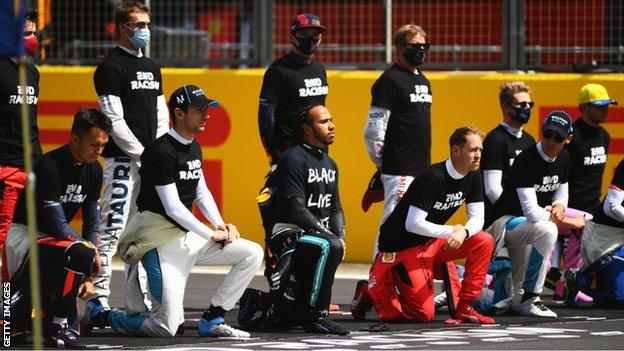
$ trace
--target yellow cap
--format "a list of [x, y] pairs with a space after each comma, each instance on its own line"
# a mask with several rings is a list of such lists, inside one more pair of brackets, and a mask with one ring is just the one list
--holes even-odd
[[605, 106], [611, 104], [617, 105], [616, 101], [609, 98], [607, 91], [604, 86], [597, 84], [587, 84], [582, 87], [579, 93], [579, 104], [585, 104], [589, 103], [600, 106]]

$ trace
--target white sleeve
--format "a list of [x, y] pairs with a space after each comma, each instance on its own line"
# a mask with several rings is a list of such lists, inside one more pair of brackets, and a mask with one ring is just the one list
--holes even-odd
[[467, 204], [467, 216], [468, 218], [465, 227], [468, 231], [468, 236], [471, 236], [477, 233], [483, 229], [484, 221], [484, 202], [474, 202]]
[[213, 231], [196, 218], [184, 205], [181, 201], [175, 183], [164, 185], [156, 186], [156, 191], [164, 207], [166, 214], [187, 230], [195, 233], [207, 239], [210, 239], [212, 235]]
[[112, 122], [112, 130], [111, 135], [118, 146], [125, 154], [138, 161], [144, 150], [143, 146], [130, 129], [123, 117], [124, 115], [123, 106], [121, 100], [118, 96], [110, 95], [103, 95], [98, 97], [100, 109]]
[[550, 219], [550, 212], [539, 206], [537, 199], [537, 195], [534, 188], [516, 188], [519, 200], [523, 211], [524, 216], [530, 221], [546, 221]]
[[412, 233], [424, 236], [438, 238], [449, 238], [453, 231], [453, 226], [447, 225], [439, 225], [426, 220], [428, 213], [421, 209], [415, 206], [410, 206], [406, 220], [405, 225], [406, 230]]
[[157, 138], [165, 134], [169, 129], [169, 122], [170, 118], [168, 109], [165, 97], [161, 95], [157, 97], [157, 131], [156, 136]]
[[390, 115], [390, 110], [373, 106], [369, 108], [367, 120], [364, 130], [364, 135], [367, 151], [371, 160], [377, 167], [381, 167], [385, 135]]
[[624, 222], [624, 208], [622, 205], [622, 201], [624, 201], [624, 191], [620, 189], [614, 189], [612, 186], [608, 191], [603, 204], [603, 209], [606, 215], [610, 217], [619, 222]]
[[224, 223], [220, 213], [213, 196], [207, 186], [204, 176], [202, 171], [202, 173], [197, 186], [197, 195], [195, 199], [195, 202], [204, 216], [208, 219], [213, 226], [223, 225]]
[[502, 180], [503, 173], [502, 170], [483, 170], [485, 194], [491, 203], [495, 203], [500, 197], [503, 191]]
[[568, 198], [569, 186], [567, 182], [559, 185], [559, 186], [555, 191], [553, 195], [552, 201], [552, 205], [559, 204], [560, 204], [567, 208], [568, 206]]

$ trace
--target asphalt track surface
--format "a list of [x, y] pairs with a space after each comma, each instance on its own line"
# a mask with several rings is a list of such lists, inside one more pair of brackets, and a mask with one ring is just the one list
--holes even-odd
[[[357, 322], [352, 319], [348, 307], [352, 297], [356, 281], [354, 276], [336, 279], [332, 301], [340, 305], [342, 312], [332, 313], [330, 317], [352, 332], [347, 336], [323, 336], [307, 333], [300, 329], [294, 329], [289, 331], [252, 333], [253, 340], [212, 339], [199, 337], [196, 330], [197, 322], [223, 278], [221, 273], [192, 273], [186, 290], [185, 301], [186, 318], [185, 333], [174, 338], [150, 338], [128, 335], [108, 329], [96, 329], [90, 336], [83, 336], [81, 340], [98, 348], [204, 350], [380, 350], [479, 349], [537, 349], [541, 350], [570, 349], [624, 349], [624, 310], [587, 309], [579, 310], [569, 309], [556, 302], [548, 302], [549, 306], [560, 315], [557, 319], [510, 316], [500, 316], [496, 318], [498, 324], [493, 326], [460, 325], [456, 326], [445, 325], [444, 321], [449, 317], [447, 311], [439, 311], [433, 323], [381, 324], [386, 331], [365, 331], [380, 324], [373, 312], [369, 313], [367, 321]], [[112, 306], [123, 306], [123, 272], [114, 270], [111, 300]], [[257, 275], [250, 286], [260, 289], [267, 289], [265, 277]], [[229, 324], [236, 325], [237, 308], [225, 315]]]

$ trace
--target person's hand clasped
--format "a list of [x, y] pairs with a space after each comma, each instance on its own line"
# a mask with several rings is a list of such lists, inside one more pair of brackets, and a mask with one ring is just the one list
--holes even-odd
[[460, 225], [456, 225], [455, 227], [454, 225], [453, 231], [450, 236], [447, 240], [446, 243], [445, 248], [448, 249], [456, 249], [460, 247], [467, 236], [466, 230], [464, 226]]

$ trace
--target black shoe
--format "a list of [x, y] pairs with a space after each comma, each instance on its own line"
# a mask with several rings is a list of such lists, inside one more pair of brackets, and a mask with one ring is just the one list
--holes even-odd
[[50, 334], [45, 337], [45, 346], [52, 348], [84, 349], [86, 348], [86, 345], [81, 343], [78, 339], [78, 333], [64, 326], [57, 324], [51, 324], [48, 333]]
[[308, 332], [323, 334], [330, 334], [345, 335], [349, 334], [349, 331], [345, 329], [329, 318], [322, 317], [308, 321], [304, 326], [304, 329]]
[[176, 332], [176, 335], [184, 335], [185, 333], [185, 328], [183, 324], [180, 324]]
[[260, 328], [264, 319], [262, 299], [262, 292], [258, 290], [250, 288], [247, 288], [241, 297], [239, 303], [239, 312], [237, 318], [239, 324], [244, 330], [253, 331]]

